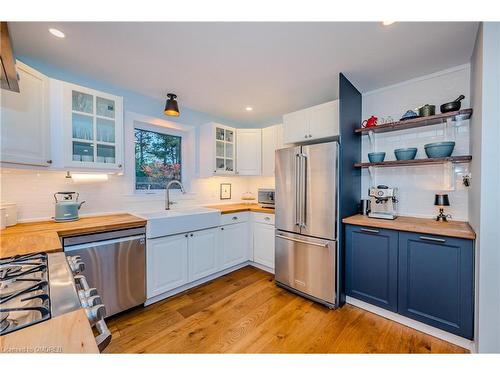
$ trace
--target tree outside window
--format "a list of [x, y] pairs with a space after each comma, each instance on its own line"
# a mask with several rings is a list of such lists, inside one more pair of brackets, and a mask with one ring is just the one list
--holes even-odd
[[[165, 189], [168, 182], [175, 179], [181, 181], [181, 137], [177, 136], [139, 129], [134, 129], [135, 135], [135, 160], [136, 190], [152, 190]], [[175, 184], [172, 188], [179, 188]]]

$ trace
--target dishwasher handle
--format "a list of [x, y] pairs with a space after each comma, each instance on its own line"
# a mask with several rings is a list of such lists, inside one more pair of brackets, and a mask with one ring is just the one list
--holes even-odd
[[64, 249], [65, 252], [69, 252], [77, 250], [84, 249], [92, 247], [96, 247], [119, 243], [132, 241], [139, 240], [141, 244], [145, 244], [145, 235], [137, 235], [135, 236], [125, 237], [121, 238], [117, 238], [108, 240], [91, 242], [90, 243], [86, 243], [75, 245], [65, 246]]

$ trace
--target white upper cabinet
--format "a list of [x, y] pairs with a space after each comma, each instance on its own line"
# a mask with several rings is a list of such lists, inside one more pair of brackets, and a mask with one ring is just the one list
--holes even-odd
[[282, 124], [279, 124], [268, 127], [262, 129], [262, 176], [275, 176], [275, 151], [283, 147], [283, 128]]
[[310, 111], [309, 138], [312, 139], [320, 139], [339, 135], [339, 100], [334, 101], [312, 107]]
[[234, 175], [236, 172], [236, 129], [231, 127], [215, 123], [208, 123], [200, 127], [199, 167], [199, 171], [200, 177], [207, 177], [215, 175]]
[[339, 100], [333, 101], [284, 115], [283, 118], [283, 136], [285, 144], [305, 142], [313, 140], [331, 137], [339, 135], [339, 122], [338, 117], [339, 105]]
[[105, 170], [118, 171], [123, 169], [123, 98], [69, 83], [51, 79], [50, 83], [51, 99], [51, 119], [53, 134], [53, 159], [56, 167], [98, 170]]
[[237, 153], [236, 164], [237, 170], [236, 174], [241, 175], [246, 175], [257, 176], [261, 174], [261, 155], [262, 129], [237, 129], [237, 145], [236, 149]]
[[310, 114], [308, 110], [306, 109], [283, 115], [283, 133], [284, 143], [286, 144], [302, 142], [308, 140], [309, 130], [309, 122]]
[[20, 93], [5, 90], [1, 89], [1, 161], [8, 163], [42, 166], [47, 166], [51, 165], [50, 147], [49, 102], [49, 78], [19, 61], [16, 66], [19, 77]]

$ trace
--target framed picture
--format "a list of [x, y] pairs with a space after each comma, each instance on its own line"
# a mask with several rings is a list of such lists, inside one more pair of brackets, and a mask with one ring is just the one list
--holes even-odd
[[220, 199], [222, 200], [226, 200], [231, 199], [231, 184], [229, 183], [221, 183], [220, 186]]

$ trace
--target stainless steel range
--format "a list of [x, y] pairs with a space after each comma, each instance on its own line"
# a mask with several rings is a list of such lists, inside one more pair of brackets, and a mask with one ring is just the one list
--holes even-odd
[[97, 331], [96, 343], [101, 351], [108, 345], [111, 339], [111, 335], [104, 321], [106, 310], [95, 288], [89, 286], [85, 277], [80, 274], [86, 268], [79, 256], [70, 256], [66, 257], [64, 252], [49, 254], [41, 253], [18, 256], [0, 259], [0, 336], [10, 334], [16, 331], [78, 309], [84, 308], [90, 323]]

